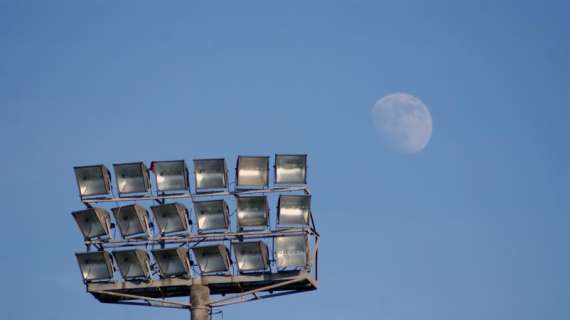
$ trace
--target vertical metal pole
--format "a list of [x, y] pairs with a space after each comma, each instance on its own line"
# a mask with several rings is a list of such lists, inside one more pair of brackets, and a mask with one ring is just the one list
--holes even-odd
[[209, 311], [210, 309], [208, 305], [209, 301], [209, 295], [210, 291], [208, 285], [197, 284], [193, 284], [191, 287], [190, 297], [191, 295], [191, 320], [209, 320]]

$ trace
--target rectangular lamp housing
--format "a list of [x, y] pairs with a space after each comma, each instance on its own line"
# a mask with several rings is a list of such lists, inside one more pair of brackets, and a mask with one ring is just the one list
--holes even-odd
[[81, 197], [100, 195], [108, 195], [111, 191], [111, 184], [109, 170], [103, 165], [94, 165], [92, 166], [86, 166], [74, 167], [76, 179]]
[[105, 281], [110, 281], [113, 277], [113, 270], [111, 257], [109, 253], [105, 251], [99, 251], [95, 252], [76, 253], [76, 256], [80, 269], [84, 282], [99, 281], [97, 280]]
[[309, 252], [308, 251], [308, 240], [306, 236], [281, 236], [275, 238], [275, 249], [277, 264], [278, 269], [305, 268], [307, 265]]
[[188, 191], [189, 189], [188, 169], [184, 160], [177, 160], [173, 161], [155, 161], [151, 163], [151, 168], [156, 178], [156, 188], [158, 192], [181, 191]]
[[138, 235], [144, 235], [148, 236], [150, 233], [149, 231], [148, 214], [147, 210], [143, 207], [134, 203], [133, 205], [124, 206], [112, 208], [113, 215], [116, 223], [122, 236], [126, 237]]
[[134, 250], [130, 250], [114, 251], [112, 254], [120, 272], [124, 280], [148, 280], [151, 274], [150, 269], [149, 262], [149, 258], [145, 250], [136, 249]]
[[269, 157], [263, 156], [239, 156], [238, 158], [236, 172], [237, 170], [237, 188], [263, 187], [267, 187], [269, 178]]
[[307, 167], [307, 154], [289, 155], [281, 155], [277, 154], [275, 157], [275, 184], [282, 185], [306, 185]]
[[110, 215], [104, 208], [100, 208], [96, 207], [78, 211], [72, 212], [72, 214], [83, 235], [85, 239], [91, 239], [101, 237], [111, 237], [111, 228]]
[[278, 202], [278, 224], [283, 225], [309, 225], [311, 195], [280, 195]]
[[144, 193], [148, 192], [150, 188], [149, 175], [148, 169], [143, 162], [138, 162], [134, 163], [114, 164], [115, 177], [119, 195], [123, 194], [138, 193]]
[[246, 197], [236, 197], [237, 207], [237, 222], [238, 226], [242, 228], [253, 227], [266, 227], [268, 224], [269, 209], [267, 200], [267, 196], [250, 196]]
[[180, 276], [189, 277], [190, 273], [190, 262], [188, 256], [188, 252], [187, 248], [183, 247], [177, 247], [179, 248], [161, 249], [153, 250], [152, 254], [159, 267], [159, 271], [161, 276], [166, 278]]
[[198, 229], [199, 232], [215, 230], [227, 230], [229, 226], [229, 209], [227, 203], [223, 200], [211, 200], [209, 201], [197, 201], [193, 202], [194, 210], [196, 216]]
[[248, 242], [236, 242], [232, 243], [235, 257], [236, 257], [238, 270], [241, 272], [253, 272], [255, 271], [259, 272], [268, 270], [269, 262], [268, 249], [266, 244], [262, 241], [250, 241]]
[[161, 234], [165, 234], [184, 231], [187, 231], [189, 223], [188, 218], [188, 213], [187, 209], [183, 204], [179, 203], [172, 203], [170, 204], [166, 204], [154, 206], [151, 206], [155, 221], [158, 225], [159, 230]]
[[193, 248], [194, 255], [198, 263], [200, 269], [202, 273], [221, 272], [225, 272], [229, 270], [230, 264], [230, 260], [227, 248], [224, 245], [220, 244], [216, 245], [197, 247]]
[[225, 159], [198, 159], [193, 161], [194, 165], [194, 173], [196, 189], [197, 192], [205, 192], [209, 190], [223, 189], [227, 189], [227, 168]]

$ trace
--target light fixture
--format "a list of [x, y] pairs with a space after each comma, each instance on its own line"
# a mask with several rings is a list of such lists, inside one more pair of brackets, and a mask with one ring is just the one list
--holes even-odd
[[227, 248], [224, 245], [220, 244], [216, 245], [197, 247], [192, 248], [200, 269], [202, 273], [219, 272], [224, 272], [229, 270], [230, 264], [230, 260]]
[[156, 222], [158, 226], [160, 233], [164, 234], [183, 231], [187, 230], [189, 225], [187, 208], [183, 204], [179, 203], [172, 203], [170, 204], [165, 204], [154, 206], [150, 206], [152, 211]]
[[203, 192], [208, 190], [221, 189], [227, 189], [227, 168], [225, 159], [196, 159], [198, 160], [193, 160], [194, 168], [195, 183], [197, 192]]
[[179, 247], [177, 248], [165, 249], [161, 249], [153, 250], [152, 253], [159, 267], [159, 271], [162, 277], [189, 276], [190, 268], [190, 262], [188, 256], [188, 252], [187, 248], [183, 247]]
[[86, 282], [101, 280], [105, 280], [107, 281], [113, 279], [113, 269], [111, 257], [109, 253], [105, 251], [98, 251], [94, 252], [76, 253], [76, 257], [84, 280]]
[[193, 202], [194, 211], [197, 219], [198, 232], [213, 230], [226, 230], [229, 226], [229, 211], [227, 203], [223, 200], [212, 200], [210, 201], [197, 201]]
[[96, 208], [98, 207], [72, 212], [72, 214], [82, 233], [85, 239], [90, 239], [100, 237], [109, 237], [111, 234], [111, 227], [110, 216], [108, 212], [103, 208]]
[[238, 226], [242, 228], [244, 227], [267, 226], [268, 222], [269, 210], [266, 196], [255, 196], [241, 197], [236, 197], [237, 205], [237, 222]]
[[144, 250], [137, 249], [133, 250], [129, 250], [115, 251], [112, 254], [120, 272], [124, 280], [146, 280], [150, 278], [149, 258], [147, 254]]
[[268, 270], [268, 252], [267, 245], [262, 241], [252, 241], [248, 242], [236, 242], [232, 243], [232, 244], [237, 262], [237, 267], [240, 272], [263, 271]]
[[103, 165], [95, 165], [91, 166], [86, 166], [74, 167], [74, 169], [78, 186], [81, 197], [88, 196], [102, 195], [106, 195], [111, 192], [111, 188], [110, 175], [108, 169]]
[[269, 157], [263, 156], [239, 156], [237, 163], [237, 188], [262, 187], [267, 187], [269, 178]]
[[149, 175], [146, 165], [142, 162], [136, 162], [134, 163], [114, 164], [115, 177], [119, 195], [133, 193], [143, 193], [148, 192], [150, 188]]
[[156, 178], [156, 188], [158, 192], [177, 191], [188, 191], [189, 187], [188, 176], [188, 170], [184, 160], [176, 160], [174, 161], [153, 161], [151, 164], [151, 168]]
[[307, 183], [306, 179], [307, 169], [307, 154], [292, 155], [278, 154], [275, 157], [275, 184], [282, 185], [304, 185]]
[[308, 257], [308, 241], [306, 236], [281, 236], [275, 238], [275, 247], [277, 266], [280, 269], [304, 267], [307, 265]]
[[148, 212], [144, 207], [134, 204], [130, 205], [112, 208], [113, 215], [118, 226], [122, 236], [125, 237], [142, 234], [149, 235]]
[[280, 195], [278, 202], [278, 224], [283, 225], [308, 225], [309, 221], [310, 211], [310, 205], [311, 195]]

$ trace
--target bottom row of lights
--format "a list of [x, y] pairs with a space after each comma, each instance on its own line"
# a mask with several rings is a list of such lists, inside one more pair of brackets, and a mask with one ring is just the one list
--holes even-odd
[[[77, 253], [76, 256], [84, 281], [109, 281], [113, 279], [113, 260], [115, 261], [124, 280], [149, 280], [151, 276], [150, 258], [146, 251], [141, 249], [133, 249], [131, 250], [116, 250], [111, 253], [104, 251]], [[278, 270], [297, 268], [303, 268], [307, 266], [309, 252], [308, 238], [304, 236], [281, 236], [275, 238], [275, 259]], [[268, 246], [262, 241], [232, 242], [236, 261], [236, 265], [240, 273], [257, 272], [266, 272], [270, 267]], [[159, 275], [163, 278], [180, 277], [190, 277], [191, 263], [189, 256], [189, 251], [185, 246], [176, 248], [158, 249], [150, 251], [158, 266]], [[192, 248], [193, 254], [202, 273], [217, 273], [228, 272], [232, 264], [230, 250], [223, 244], [216, 245], [202, 246]]]

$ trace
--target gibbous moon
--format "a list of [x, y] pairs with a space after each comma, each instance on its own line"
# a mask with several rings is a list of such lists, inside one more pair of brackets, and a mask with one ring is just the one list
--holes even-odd
[[429, 142], [432, 134], [432, 117], [427, 107], [421, 100], [414, 96], [406, 93], [394, 93], [385, 96], [376, 102], [372, 111], [372, 118], [381, 140], [390, 147], [398, 151], [408, 153], [415, 153], [424, 149]]

